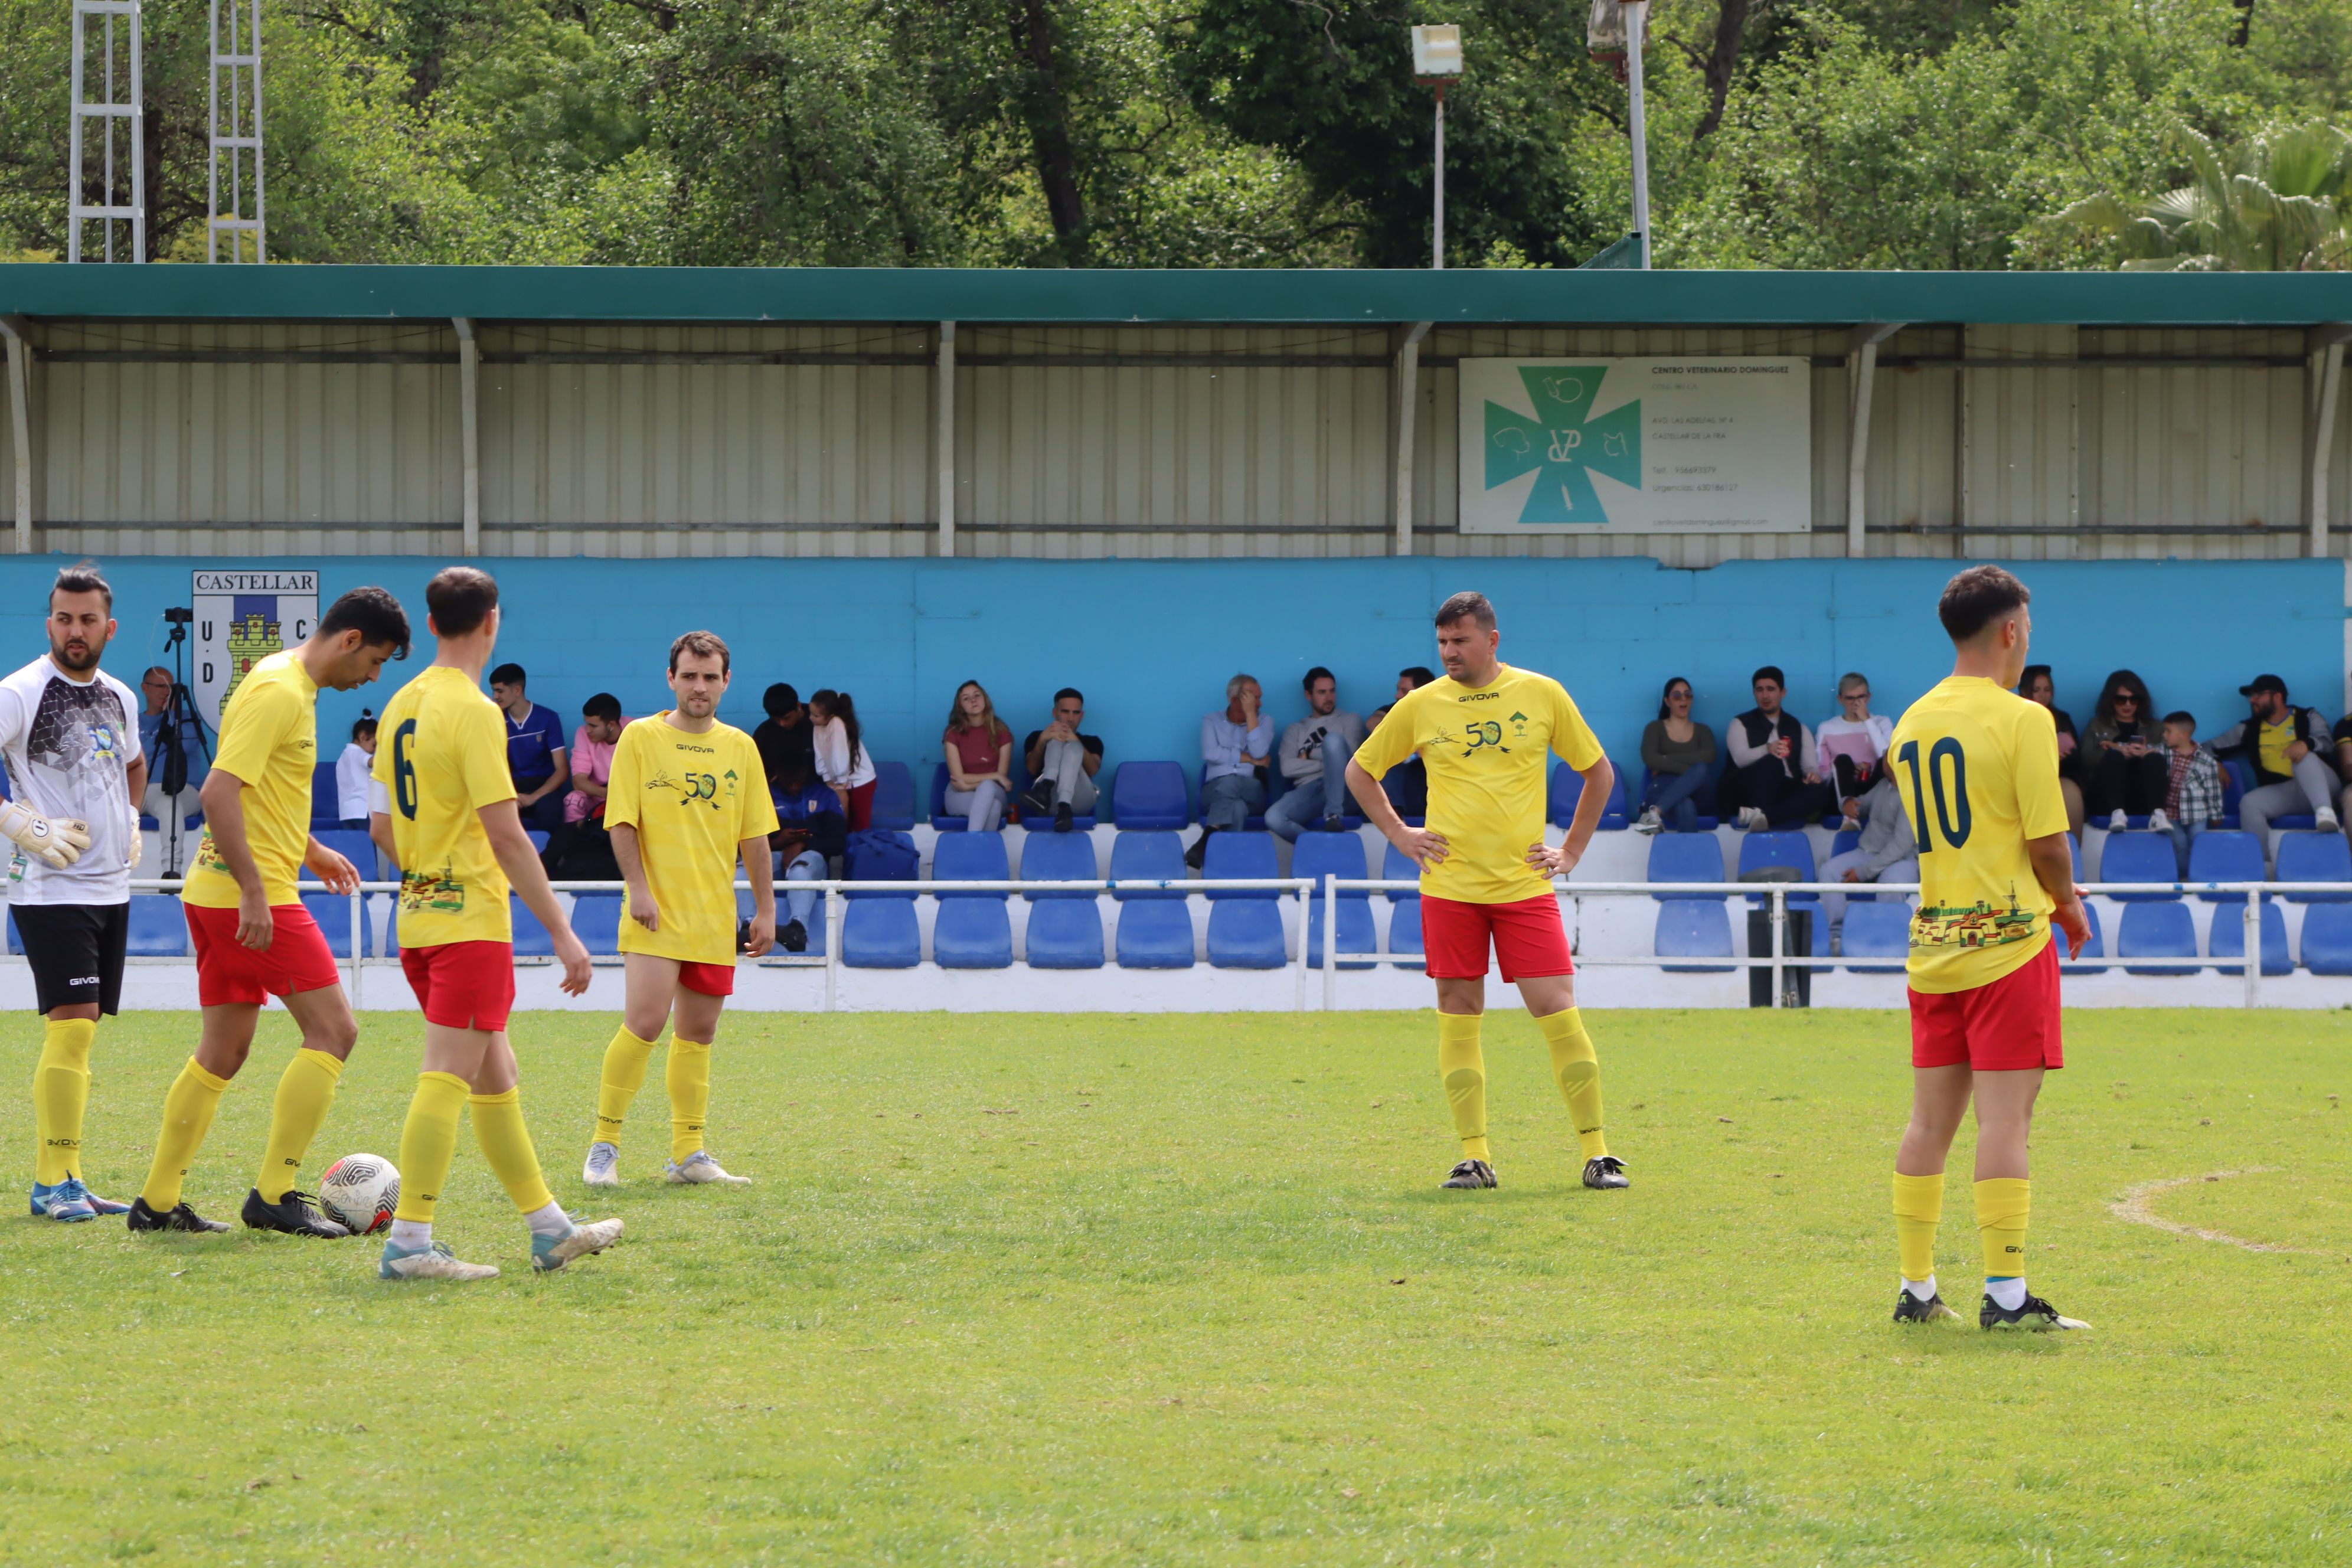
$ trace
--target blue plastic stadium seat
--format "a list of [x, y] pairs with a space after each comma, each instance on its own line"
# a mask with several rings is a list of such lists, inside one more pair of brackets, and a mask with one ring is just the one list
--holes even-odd
[[1832, 858], [1859, 848], [1860, 830], [1852, 828], [1841, 828], [1834, 833], [1831, 848]]
[[[1055, 890], [1032, 889], [1023, 895], [1030, 906], [1025, 940], [1026, 962], [1031, 968], [1089, 969], [1101, 967], [1105, 961], [1104, 931], [1095, 892], [1089, 889]], [[1097, 875], [1091, 838], [1076, 834], [1032, 833], [1024, 840], [1020, 874], [1024, 880], [1093, 880]]]
[[337, 825], [340, 818], [335, 760], [328, 760], [314, 764], [311, 824], [312, 829]]
[[1842, 955], [1849, 971], [1885, 971], [1900, 968], [1908, 955], [1911, 910], [1905, 901], [1849, 903], [1842, 925]]
[[510, 894], [510, 906], [513, 931], [513, 952], [518, 957], [552, 957], [554, 951], [551, 934], [520, 899]]
[[2223, 791], [2221, 827], [2233, 830], [2240, 826], [2240, 806], [2243, 795], [2251, 785], [2252, 776], [2251, 769], [2242, 759], [2223, 760], [2221, 766]]
[[[1583, 776], [1562, 760], [1555, 764], [1549, 786], [1548, 818], [1553, 825], [1566, 826], [1572, 818], [1583, 789]], [[1611, 793], [1597, 827], [1601, 830], [1619, 830], [1628, 826], [1624, 775], [1612, 765]]]
[[[1644, 879], [1663, 883], [1721, 883], [1724, 879], [1724, 867], [1719, 841], [1709, 834], [1660, 834], [1652, 838]], [[1666, 899], [1704, 899], [1717, 896], [1685, 893], [1657, 895]]]
[[[2253, 833], [2237, 830], [2209, 830], [2191, 839], [2188, 880], [2194, 882], [2262, 881], [2266, 879], [2262, 845]], [[2243, 904], [2243, 895], [2209, 892], [2199, 896], [2208, 901]]]
[[877, 830], [906, 832], [915, 826], [915, 793], [910, 773], [904, 762], [878, 761], [875, 763], [877, 774], [875, 794], [872, 798], [870, 826]]
[[173, 894], [132, 893], [128, 912], [127, 955], [141, 957], [182, 957], [189, 952], [189, 931], [180, 899]]
[[913, 968], [920, 963], [920, 938], [913, 895], [872, 894], [846, 903], [845, 911], [842, 963], [853, 968]]
[[1385, 842], [1381, 877], [1385, 880], [1412, 879], [1416, 885], [1409, 889], [1392, 889], [1385, 890], [1385, 896], [1392, 901], [1418, 900], [1420, 895], [1417, 885], [1420, 870], [1419, 866], [1393, 844]]
[[[2260, 972], [2265, 976], [2290, 974], [2294, 968], [2283, 907], [2273, 900], [2260, 904], [2261, 941]], [[2233, 903], [2221, 903], [2215, 908], [2209, 933], [2209, 953], [2212, 959], [2244, 959], [2243, 902], [2242, 899]], [[2211, 966], [2225, 976], [2242, 976], [2244, 965], [2242, 962]]]
[[[1213, 966], [1230, 968], [1276, 968], [1289, 962], [1277, 889], [1210, 890], [1211, 910], [1206, 943]], [[1221, 832], [1210, 839], [1204, 858], [1202, 879], [1273, 879], [1280, 874], [1272, 835], [1255, 831]]]
[[1121, 968], [1151, 969], [1181, 969], [1192, 967], [1195, 962], [1194, 936], [1190, 910], [1181, 902], [1138, 901], [1122, 904], [1118, 911], [1115, 945], [1117, 962]]
[[[1094, 880], [1099, 876], [1092, 839], [1077, 833], [1057, 834], [1047, 832], [1028, 834], [1023, 846], [1020, 877], [1025, 880]], [[1094, 900], [1097, 895], [1093, 889], [1030, 889], [1023, 895], [1028, 900]]]
[[573, 929], [592, 956], [610, 956], [619, 953], [617, 940], [623, 903], [622, 895], [616, 892], [583, 892], [576, 895], [569, 916]]
[[[910, 832], [896, 829], [889, 836], [908, 854], [898, 858], [896, 864], [869, 850], [865, 843], [852, 841], [848, 846], [845, 857], [845, 880], [919, 880], [919, 869], [912, 858], [916, 847]], [[898, 900], [914, 895], [876, 890], [849, 890], [842, 896], [850, 902], [878, 899]]]
[[[1195, 942], [1191, 913], [1181, 888], [1114, 888], [1112, 896], [1120, 905], [1115, 939], [1116, 959], [1122, 968], [1161, 969], [1191, 968], [1195, 963]], [[1110, 870], [1112, 880], [1183, 880], [1187, 877], [1180, 835], [1172, 830], [1121, 830], [1114, 839]]]
[[[1743, 879], [1750, 872], [1769, 868], [1788, 868], [1799, 873], [1796, 879], [1808, 882], [1819, 880], [1810, 837], [1801, 829], [1748, 832], [1741, 838], [1738, 870]], [[1786, 900], [1789, 909], [1818, 909], [1819, 895], [1811, 893], [1788, 894]], [[1765, 894], [1751, 894], [1750, 902], [1760, 905], [1769, 901]]]
[[380, 959], [398, 956], [397, 914], [398, 896], [391, 893], [369, 894], [369, 926], [373, 952]]
[[[1116, 882], [1166, 880], [1182, 882], [1189, 878], [1180, 835], [1174, 830], [1120, 830], [1114, 838], [1109, 878]], [[1112, 897], [1122, 902], [1136, 900], [1181, 900], [1187, 896], [1181, 888], [1114, 888]]]
[[930, 786], [927, 816], [935, 830], [940, 832], [961, 832], [967, 827], [964, 816], [949, 815], [945, 802], [945, 794], [950, 776], [945, 763], [936, 764]]
[[[1204, 880], [1255, 879], [1271, 879], [1280, 876], [1278, 858], [1272, 835], [1265, 832], [1228, 831], [1212, 837], [1206, 848], [1202, 876]], [[1276, 900], [1284, 895], [1279, 889], [1209, 890], [1207, 895], [1211, 900]]]
[[[1702, 813], [1695, 816], [1693, 831], [1711, 833], [1719, 826], [1718, 817]], [[1637, 774], [1639, 794], [1632, 798], [1634, 802], [1646, 801], [1649, 797], [1650, 771], [1644, 766]], [[1701, 791], [1700, 801], [1712, 801], [1711, 792]], [[1678, 831], [1670, 820], [1666, 825], [1665, 831]]]
[[[2186, 903], [2176, 900], [2158, 903], [2134, 903], [2125, 906], [2118, 931], [2117, 954], [2124, 958], [2158, 958], [2195, 959], [2200, 957], [2192, 917]], [[2195, 972], [2189, 968], [2161, 968], [2126, 963], [2126, 972], [2134, 974], [2179, 976]]]
[[2067, 973], [2104, 973], [2110, 965], [2095, 961], [2105, 957], [2103, 929], [2098, 907], [2086, 899], [2082, 903], [2091, 932], [2078, 959], [2066, 959], [2063, 934], [2053, 932], [2053, 941], [2059, 943], [2062, 972]]
[[526, 835], [531, 845], [534, 854], [543, 854], [551, 839], [551, 835], [548, 831], [540, 829], [526, 829]]
[[[2278, 841], [2275, 880], [2283, 882], [2352, 882], [2352, 846], [2340, 832], [2300, 831], [2281, 834]], [[2316, 903], [2352, 901], [2352, 895], [2338, 893], [2287, 893], [2290, 901]]]
[[[322, 846], [343, 855], [363, 879], [377, 879], [379, 852], [366, 831], [313, 826], [311, 834]], [[299, 873], [301, 881], [312, 887], [320, 885], [314, 876], [306, 869]]]
[[[1388, 935], [1389, 952], [1392, 956], [1420, 958], [1425, 953], [1422, 924], [1422, 906], [1417, 895], [1396, 896], [1391, 910]], [[1417, 963], [1407, 966], [1417, 967], [1423, 966]]]
[[299, 901], [311, 915], [324, 935], [331, 953], [339, 960], [347, 960], [353, 956], [351, 901], [350, 897], [315, 889], [299, 890]]
[[[2159, 883], [2168, 887], [2178, 879], [2178, 867], [2173, 846], [2168, 835], [2148, 832], [2109, 833], [2102, 853], [2099, 881], [2114, 883]], [[2169, 891], [2140, 893], [2115, 893], [2108, 895], [2122, 902], [2137, 903], [2158, 900], [2177, 900], [2179, 895]]]
[[1114, 772], [1109, 791], [1112, 819], [1120, 829], [1179, 829], [1190, 822], [1186, 779], [1182, 768], [1174, 762], [1129, 762], [1120, 763]]
[[[936, 882], [1010, 880], [1009, 859], [1004, 839], [1001, 832], [962, 835], [951, 840], [943, 839], [935, 844], [931, 879]], [[957, 892], [941, 889], [939, 895], [943, 899], [987, 900], [1001, 906], [1008, 896], [1003, 890]]]
[[[1733, 957], [1732, 931], [1727, 912], [1721, 901], [1685, 897], [1660, 900], [1654, 938], [1654, 953], [1662, 958]], [[1663, 966], [1666, 973], [1727, 973], [1734, 966], [1668, 963]]]
[[[940, 888], [938, 910], [933, 928], [934, 960], [943, 968], [980, 969], [1010, 967], [1012, 946], [1006, 892], [999, 891], [959, 892]], [[1008, 858], [1001, 832], [944, 836], [935, 844], [932, 878], [935, 882], [1009, 879]]]
[[2335, 903], [2316, 904], [2305, 912], [2301, 937], [2301, 960], [2304, 967], [2314, 974], [2336, 976], [2352, 975], [2352, 905]]
[[[1369, 874], [1362, 839], [1355, 834], [1302, 833], [1294, 848], [1291, 875], [1320, 879], [1328, 874], [1345, 879], [1364, 879]], [[1336, 897], [1338, 924], [1333, 938], [1338, 954], [1376, 952], [1377, 939], [1368, 891], [1341, 891]], [[1319, 890], [1311, 897], [1307, 941], [1307, 963], [1318, 969], [1322, 963], [1324, 902]], [[1352, 969], [1373, 967], [1370, 963], [1341, 963], [1339, 967]]]

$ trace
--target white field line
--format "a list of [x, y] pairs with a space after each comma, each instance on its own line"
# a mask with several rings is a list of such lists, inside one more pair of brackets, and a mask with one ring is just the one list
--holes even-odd
[[2176, 1235], [2229, 1245], [2253, 1252], [2318, 1255], [2308, 1249], [2249, 1240], [2217, 1230], [2196, 1226], [2169, 1219], [2152, 1212], [2150, 1203], [2165, 1193], [2200, 1182], [2215, 1182], [2232, 1177], [2266, 1173], [2274, 1167], [2250, 1167], [2242, 1169], [2145, 1182], [2127, 1188], [2119, 1199], [2109, 1205], [2110, 1213], [2123, 1221], [2148, 1226]]

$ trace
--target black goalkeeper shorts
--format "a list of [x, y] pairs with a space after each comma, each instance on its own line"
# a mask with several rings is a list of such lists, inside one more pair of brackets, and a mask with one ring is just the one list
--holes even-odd
[[37, 1011], [44, 1015], [59, 1006], [96, 1002], [105, 1016], [118, 1013], [126, 953], [129, 905], [14, 905], [9, 912], [35, 980]]

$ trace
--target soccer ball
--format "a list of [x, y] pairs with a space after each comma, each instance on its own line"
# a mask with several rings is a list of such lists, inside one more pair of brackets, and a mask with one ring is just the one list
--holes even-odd
[[354, 1235], [373, 1234], [390, 1226], [400, 1197], [400, 1174], [389, 1161], [369, 1153], [352, 1153], [339, 1159], [329, 1168], [320, 1181], [320, 1204], [329, 1217], [344, 1226]]

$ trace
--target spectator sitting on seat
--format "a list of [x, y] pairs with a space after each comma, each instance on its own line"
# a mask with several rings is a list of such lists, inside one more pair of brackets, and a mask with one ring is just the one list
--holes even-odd
[[1261, 715], [1262, 689], [1255, 677], [1238, 673], [1227, 682], [1228, 708], [1204, 716], [1202, 726], [1202, 751], [1205, 765], [1201, 802], [1203, 832], [1186, 851], [1186, 864], [1198, 870], [1204, 864], [1206, 842], [1216, 830], [1244, 828], [1248, 816], [1265, 805], [1264, 772], [1273, 751], [1274, 735], [1270, 721]]
[[2070, 715], [2054, 704], [2054, 681], [2050, 665], [2027, 665], [2021, 680], [2019, 694], [2048, 710], [2052, 713], [2059, 754], [2060, 789], [2066, 806], [2070, 832], [2079, 842], [2084, 820], [2084, 802], [2080, 776], [2083, 759], [2079, 736]]
[[1717, 741], [1709, 727], [1692, 719], [1694, 691], [1687, 679], [1677, 676], [1665, 682], [1657, 718], [1645, 726], [1640, 750], [1647, 773], [1640, 816], [1633, 826], [1636, 832], [1651, 836], [1662, 830], [1670, 813], [1676, 832], [1696, 831], [1697, 803], [1717, 776]]
[[1824, 776], [1832, 784], [1841, 810], [1849, 826], [1858, 826], [1863, 817], [1863, 804], [1882, 773], [1895, 723], [1889, 717], [1871, 713], [1869, 681], [1861, 673], [1847, 673], [1838, 683], [1841, 715], [1825, 721], [1816, 731], [1816, 746]]
[[[1390, 770], [1381, 780], [1382, 788], [1400, 816], [1414, 822], [1425, 818], [1427, 806], [1426, 770], [1421, 758], [1414, 754]], [[1400, 670], [1393, 699], [1400, 700], [1412, 691], [1436, 679], [1434, 672], [1425, 667], [1415, 666]], [[1378, 726], [1392, 704], [1375, 710], [1366, 721], [1367, 733]]]
[[1735, 717], [1725, 736], [1731, 764], [1718, 789], [1721, 816], [1735, 818], [1742, 829], [1751, 831], [1795, 824], [1835, 809], [1834, 791], [1820, 778], [1813, 732], [1784, 710], [1785, 677], [1778, 667], [1767, 666], [1755, 670], [1750, 685], [1758, 706]]
[[626, 721], [615, 695], [600, 691], [583, 704], [583, 723], [575, 730], [567, 759], [572, 787], [562, 796], [562, 822], [551, 834], [540, 859], [551, 879], [613, 880], [620, 876], [604, 820], [614, 752]]
[[[1916, 843], [1894, 779], [1883, 773], [1864, 796], [1858, 847], [1831, 857], [1822, 868], [1821, 880], [1838, 883], [1916, 882], [1920, 875]], [[1848, 900], [1847, 895], [1832, 892], [1822, 895], [1825, 920], [1832, 929], [1841, 926]]]
[[186, 778], [180, 792], [167, 795], [163, 787], [166, 763], [163, 742], [168, 738], [163, 722], [173, 691], [171, 671], [159, 666], [146, 669], [141, 685], [145, 705], [139, 718], [142, 752], [147, 766], [147, 784], [139, 807], [143, 814], [154, 819], [161, 827], [165, 862], [156, 872], [165, 877], [180, 875], [197, 840], [185, 826], [186, 818], [201, 811], [200, 785], [210, 769], [203, 723], [189, 711], [177, 722], [176, 731]]
[[782, 864], [787, 919], [777, 931], [778, 944], [787, 952], [804, 952], [819, 895], [814, 888], [793, 891], [792, 884], [823, 880], [828, 873], [830, 858], [845, 854], [847, 826], [837, 794], [812, 773], [803, 776], [798, 786], [775, 797], [780, 826], [771, 841]]
[[2162, 805], [2168, 781], [2160, 730], [2153, 716], [2154, 704], [2136, 673], [2126, 668], [2109, 674], [2082, 742], [2087, 816], [2092, 819], [2105, 819], [2108, 831], [2125, 830], [2128, 816], [2147, 815]]
[[2164, 805], [2150, 814], [2149, 828], [2168, 834], [2175, 847], [2178, 878], [2187, 880], [2193, 838], [2216, 826], [2222, 812], [2223, 788], [2219, 761], [2195, 741], [2196, 721], [2185, 710], [2168, 714], [2162, 723], [2168, 769], [2168, 788]]
[[772, 799], [780, 803], [788, 795], [796, 794], [814, 774], [812, 726], [794, 687], [779, 681], [767, 688], [761, 700], [766, 718], [752, 732]]
[[848, 832], [861, 832], [870, 829], [877, 771], [862, 742], [862, 734], [850, 692], [822, 689], [811, 694], [808, 704], [815, 773], [839, 797]]
[[963, 814], [969, 832], [993, 832], [1002, 826], [1011, 794], [1009, 774], [1013, 743], [1009, 729], [998, 718], [987, 691], [975, 680], [967, 680], [957, 690], [942, 739], [943, 757], [950, 774], [944, 800], [948, 812]]
[[368, 827], [371, 769], [377, 744], [377, 721], [366, 710], [352, 726], [350, 742], [338, 757], [336, 767], [337, 814], [341, 828], [364, 830]]
[[1312, 668], [1302, 680], [1311, 713], [1286, 727], [1278, 744], [1279, 767], [1292, 787], [1265, 812], [1266, 826], [1286, 841], [1295, 842], [1300, 832], [1318, 822], [1326, 832], [1343, 829], [1349, 796], [1345, 781], [1345, 765], [1369, 732], [1358, 715], [1337, 709], [1336, 678], [1327, 668]]
[[1054, 832], [1070, 832], [1076, 814], [1092, 812], [1099, 796], [1095, 779], [1102, 764], [1104, 751], [1100, 738], [1081, 731], [1085, 712], [1083, 694], [1067, 686], [1055, 693], [1052, 723], [1029, 734], [1022, 745], [1025, 764], [1034, 783], [1023, 796], [1024, 806], [1043, 816], [1048, 810], [1054, 814]]
[[2210, 747], [2218, 758], [2244, 760], [2256, 774], [2256, 787], [2247, 791], [2238, 805], [2242, 827], [2265, 837], [2273, 817], [2311, 810], [2319, 830], [2336, 832], [2340, 823], [2334, 807], [2337, 779], [2328, 761], [2329, 742], [2326, 722], [2314, 709], [2295, 707], [2288, 701], [2286, 684], [2276, 675], [2263, 674], [2239, 689], [2249, 700], [2250, 717], [2214, 739]]
[[527, 694], [527, 676], [523, 667], [509, 661], [492, 669], [489, 679], [491, 700], [505, 712], [509, 774], [518, 793], [517, 806], [525, 826], [552, 833], [562, 822], [562, 792], [569, 780], [567, 754], [559, 718], [553, 710], [532, 703]]

